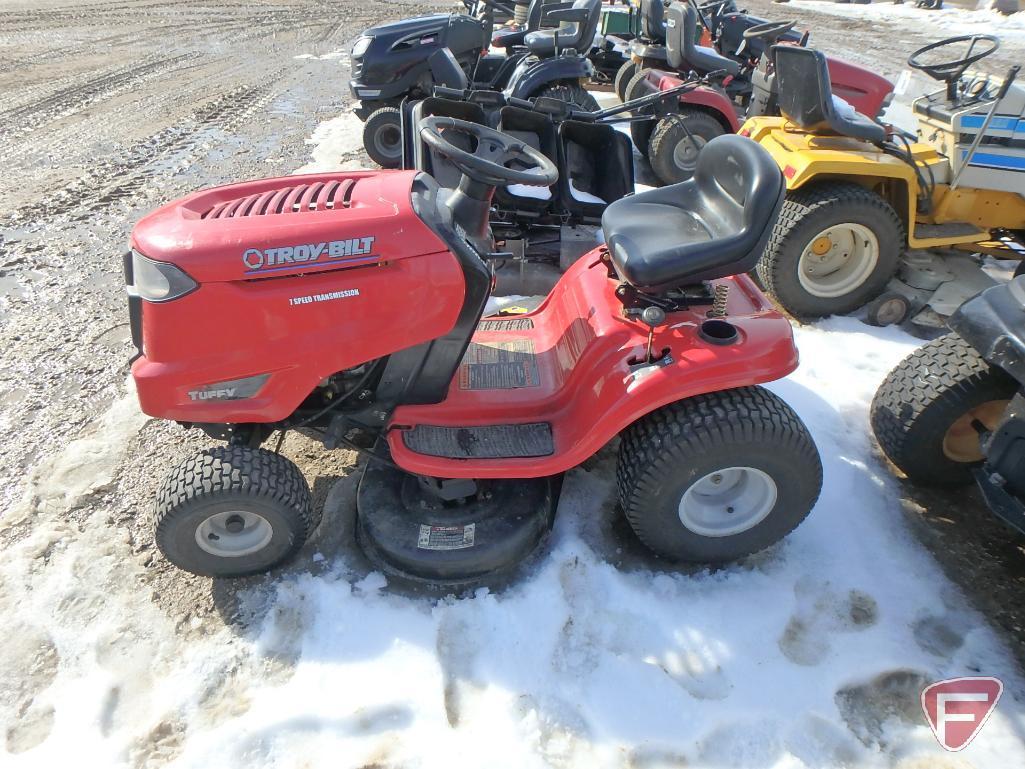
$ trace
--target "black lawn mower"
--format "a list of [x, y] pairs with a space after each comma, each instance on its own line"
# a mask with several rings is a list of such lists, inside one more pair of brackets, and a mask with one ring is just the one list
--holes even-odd
[[525, 99], [539, 96], [560, 99], [592, 112], [598, 105], [582, 84], [594, 76], [595, 68], [589, 59], [602, 11], [602, 0], [576, 0], [571, 4], [533, 0], [527, 26], [534, 26], [522, 35], [522, 43], [508, 48], [504, 54], [487, 54], [494, 28], [491, 16], [483, 20], [462, 14], [428, 16], [385, 24], [366, 30], [352, 48], [350, 91], [360, 101], [354, 112], [366, 122], [363, 138], [369, 157], [384, 168], [396, 168], [401, 162], [400, 105], [404, 98], [427, 98], [435, 84], [427, 59], [438, 50], [450, 50], [474, 88], [501, 91], [511, 97]]

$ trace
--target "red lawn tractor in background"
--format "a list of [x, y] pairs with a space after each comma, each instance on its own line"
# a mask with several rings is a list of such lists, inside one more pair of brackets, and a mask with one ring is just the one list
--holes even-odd
[[[666, 46], [669, 68], [644, 70], [627, 91], [632, 98], [677, 87], [694, 73], [719, 77], [720, 87], [706, 87], [690, 90], [680, 95], [673, 109], [666, 110], [664, 103], [651, 110], [652, 121], [632, 123], [631, 132], [638, 150], [648, 158], [655, 173], [663, 183], [670, 184], [685, 180], [693, 174], [701, 148], [718, 135], [737, 132], [745, 119], [752, 116], [778, 114], [775, 68], [771, 54], [743, 58], [741, 50], [741, 61], [722, 55], [715, 49], [695, 44], [699, 16], [692, 5], [674, 2], [666, 12]], [[867, 69], [836, 58], [827, 57], [835, 94], [862, 114], [877, 118], [892, 99], [893, 83]], [[792, 38], [795, 21], [764, 22], [747, 28], [742, 32], [743, 39], [751, 44], [750, 52], [771, 50], [772, 44]], [[805, 45], [809, 36], [805, 32], [794, 45]]]

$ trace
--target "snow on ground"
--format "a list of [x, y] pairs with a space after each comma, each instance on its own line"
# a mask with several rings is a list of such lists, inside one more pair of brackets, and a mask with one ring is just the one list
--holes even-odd
[[1025, 38], [1025, 13], [1005, 15], [991, 9], [983, 8], [972, 10], [950, 6], [937, 10], [927, 10], [916, 8], [914, 2], [909, 1], [899, 4], [884, 1], [865, 4], [825, 2], [818, 0], [791, 0], [792, 7], [812, 10], [832, 15], [855, 18], [868, 21], [893, 22], [904, 25], [912, 25], [919, 28], [933, 27], [949, 36], [975, 34], [996, 34], [1002, 38]]
[[[614, 519], [613, 455], [609, 451], [567, 475], [552, 540], [512, 585], [502, 591], [439, 599], [413, 594], [361, 569], [347, 551], [325, 546], [315, 572], [286, 574], [242, 596], [242, 611], [261, 618], [246, 632], [169, 621], [135, 585], [140, 570], [126, 542], [110, 537], [103, 508], [77, 530], [58, 515], [106, 482], [127, 441], [142, 425], [131, 391], [88, 433], [31, 477], [23, 513], [37, 516], [31, 535], [9, 549], [0, 565], [0, 613], [11, 621], [0, 649], [0, 713], [11, 749], [0, 761], [10, 767], [98, 766], [273, 767], [661, 767], [1004, 767], [1025, 765], [1025, 685], [998, 638], [904, 527], [897, 485], [874, 454], [866, 409], [879, 380], [919, 342], [900, 331], [869, 328], [853, 318], [838, 318], [795, 329], [803, 364], [791, 377], [770, 386], [800, 412], [818, 443], [825, 471], [822, 497], [807, 522], [780, 546], [718, 572], [659, 570]], [[936, 743], [923, 720], [917, 696], [926, 682], [963, 674], [997, 675], [1007, 686], [997, 712], [965, 753], [951, 758]], [[314, 134], [312, 171], [336, 161], [339, 143], [359, 141], [338, 117]], [[328, 497], [327, 506], [351, 525], [353, 484], [343, 479]]]

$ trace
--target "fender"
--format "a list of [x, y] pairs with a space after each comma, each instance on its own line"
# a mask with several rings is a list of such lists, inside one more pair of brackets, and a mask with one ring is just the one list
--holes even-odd
[[[730, 133], [736, 133], [741, 128], [731, 101], [720, 90], [704, 87], [699, 87], [679, 96], [679, 104], [684, 105], [699, 106], [713, 113]], [[684, 83], [681, 79], [670, 74], [657, 72], [649, 75], [649, 78], [657, 78], [657, 90], [668, 90]]]
[[1025, 276], [1019, 276], [1008, 283], [995, 286], [985, 290], [962, 305], [948, 320], [948, 326], [981, 354], [988, 362], [1005, 370], [1025, 387], [1025, 300]]
[[591, 78], [594, 72], [593, 66], [589, 60], [581, 56], [571, 55], [539, 60], [531, 57], [520, 62], [510, 78], [506, 91], [507, 96], [526, 99], [534, 95], [545, 86], [561, 81], [587, 79]]

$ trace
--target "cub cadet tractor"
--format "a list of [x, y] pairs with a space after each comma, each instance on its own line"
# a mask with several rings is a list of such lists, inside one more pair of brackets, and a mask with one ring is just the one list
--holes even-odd
[[[787, 186], [786, 202], [757, 270], [764, 287], [795, 317], [810, 318], [850, 312], [870, 302], [867, 321], [883, 326], [913, 316], [915, 323], [936, 327], [965, 300], [995, 282], [981, 268], [981, 253], [1019, 260], [1025, 251], [1025, 90], [1013, 83], [1019, 67], [1013, 67], [999, 86], [987, 75], [966, 75], [968, 67], [997, 50], [999, 41], [988, 35], [963, 35], [934, 43], [913, 53], [907, 64], [946, 84], [943, 90], [917, 98], [912, 107], [919, 123], [918, 138], [869, 119], [832, 93], [826, 59], [819, 51], [793, 46], [774, 46], [781, 117], [754, 117], [740, 131], [768, 150], [783, 171]], [[950, 54], [956, 45], [968, 48], [964, 55]]]

